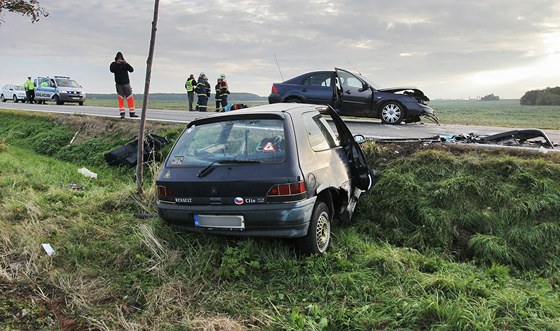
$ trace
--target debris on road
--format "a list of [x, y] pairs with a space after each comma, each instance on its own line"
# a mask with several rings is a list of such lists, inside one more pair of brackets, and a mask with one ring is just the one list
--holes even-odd
[[554, 144], [542, 130], [536, 129], [518, 129], [491, 135], [480, 136], [473, 133], [465, 134], [465, 133], [454, 135], [441, 135], [425, 138], [374, 138], [373, 140], [377, 142], [422, 142], [427, 144], [436, 143], [467, 143], [504, 146], [513, 147], [523, 147], [545, 149], [554, 149], [560, 145]]

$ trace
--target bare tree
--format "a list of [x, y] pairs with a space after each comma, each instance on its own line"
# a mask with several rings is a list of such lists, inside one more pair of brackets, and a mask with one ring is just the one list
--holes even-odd
[[0, 26], [3, 22], [3, 19], [1, 15], [5, 12], [19, 13], [23, 16], [27, 16], [30, 17], [32, 23], [39, 21], [41, 17], [46, 17], [50, 14], [43, 8], [42, 8], [37, 0], [0, 0]]
[[137, 193], [139, 194], [143, 194], [143, 187], [144, 147], [144, 130], [145, 126], [149, 92], [153, 59], [153, 55], [155, 46], [159, 6], [159, 0], [155, 0], [154, 5], [154, 13], [153, 17], [149, 52], [147, 62], [144, 93], [141, 118], [138, 136], [137, 165], [136, 173]]

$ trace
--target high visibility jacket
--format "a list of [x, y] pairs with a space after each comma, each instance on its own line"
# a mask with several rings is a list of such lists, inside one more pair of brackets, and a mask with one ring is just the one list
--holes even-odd
[[34, 90], [35, 88], [33, 81], [29, 80], [27, 80], [24, 84], [23, 86], [25, 90]]
[[195, 85], [196, 81], [194, 78], [188, 78], [185, 83], [185, 87], [187, 92], [193, 92], [196, 84]]

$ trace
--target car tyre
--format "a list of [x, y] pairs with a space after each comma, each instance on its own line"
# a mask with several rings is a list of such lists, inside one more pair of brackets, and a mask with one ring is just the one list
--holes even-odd
[[54, 101], [55, 101], [57, 105], [63, 105], [64, 103], [64, 101], [60, 100], [59, 96], [57, 95], [54, 96]]
[[82, 106], [84, 105], [84, 102], [79, 102], [79, 105]]
[[0, 98], [2, 102], [6, 102], [8, 100], [4, 97], [3, 93], [1, 96], [0, 94]]
[[13, 99], [14, 103], [17, 103], [18, 101], [16, 94], [15, 96], [14, 94]]
[[324, 202], [320, 201], [315, 206], [311, 218], [307, 235], [305, 237], [297, 238], [296, 245], [299, 251], [304, 254], [323, 254], [327, 249], [329, 245], [331, 237], [331, 214], [327, 205]]
[[287, 103], [300, 103], [302, 102], [299, 98], [295, 97], [291, 97], [287, 99]]
[[395, 125], [401, 123], [403, 119], [405, 114], [404, 109], [399, 103], [391, 101], [384, 104], [381, 109], [381, 119], [383, 124], [391, 124]]

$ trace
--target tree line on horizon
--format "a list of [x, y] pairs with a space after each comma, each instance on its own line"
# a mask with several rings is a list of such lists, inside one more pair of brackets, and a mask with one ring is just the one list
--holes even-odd
[[560, 86], [555, 87], [548, 87], [544, 89], [538, 90], [532, 90], [528, 91], [521, 97], [520, 102], [521, 105], [556, 105], [556, 106], [560, 105]]

